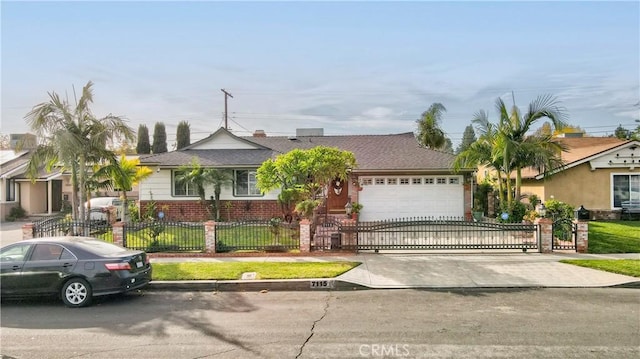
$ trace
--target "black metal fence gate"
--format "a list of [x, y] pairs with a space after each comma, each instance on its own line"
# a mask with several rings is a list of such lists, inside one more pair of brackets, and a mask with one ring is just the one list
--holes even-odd
[[339, 226], [341, 237], [340, 247], [344, 249], [359, 250], [408, 250], [412, 249], [431, 250], [493, 249], [513, 249], [525, 251], [539, 249], [536, 237], [537, 226], [533, 224], [522, 224], [479, 222], [473, 222], [457, 219], [410, 218], [370, 222], [361, 222], [354, 225], [343, 225]]
[[552, 227], [553, 238], [552, 243], [552, 250], [572, 250], [577, 251], [577, 224], [571, 219], [558, 219], [553, 222]]

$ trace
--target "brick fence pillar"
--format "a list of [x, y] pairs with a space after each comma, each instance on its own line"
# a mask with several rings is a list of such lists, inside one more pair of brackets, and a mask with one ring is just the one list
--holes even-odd
[[205, 229], [205, 249], [207, 253], [216, 253], [216, 231], [215, 229], [216, 225], [215, 221], [210, 220], [204, 223]]
[[537, 238], [538, 248], [540, 253], [552, 253], [553, 235], [553, 231], [552, 229], [553, 225], [553, 221], [548, 218], [538, 218], [534, 223], [538, 225]]
[[124, 229], [125, 223], [123, 222], [116, 222], [112, 224], [113, 236], [113, 243], [120, 246], [125, 246]]
[[311, 240], [311, 225], [309, 219], [302, 219], [300, 222], [300, 239], [299, 244], [301, 253], [306, 253], [310, 252]]
[[27, 223], [22, 226], [22, 239], [24, 240], [28, 239], [32, 239], [33, 237], [34, 224], [32, 223]]
[[588, 221], [578, 220], [576, 224], [577, 231], [576, 236], [576, 251], [580, 253], [588, 253]]

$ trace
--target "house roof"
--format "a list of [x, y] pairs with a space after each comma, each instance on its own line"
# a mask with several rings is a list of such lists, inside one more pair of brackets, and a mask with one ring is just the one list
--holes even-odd
[[4, 177], [11, 176], [25, 166], [29, 160], [30, 156], [29, 151], [24, 151], [16, 152], [12, 150], [0, 150], [0, 177]]
[[207, 138], [181, 150], [154, 155], [140, 157], [141, 164], [173, 167], [188, 164], [193, 156], [198, 156], [202, 166], [230, 167], [249, 166], [259, 166], [266, 160], [295, 149], [308, 149], [318, 146], [334, 147], [354, 153], [359, 167], [354, 171], [428, 171], [449, 170], [454, 159], [454, 155], [439, 151], [420, 147], [417, 142], [413, 133], [409, 132], [405, 133], [384, 135], [305, 136], [293, 137], [278, 136], [256, 137], [250, 136], [242, 137], [231, 135], [243, 144], [255, 144], [255, 148], [231, 149], [194, 149], [204, 147], [206, 140], [215, 140], [215, 136], [226, 130], [220, 129]]
[[245, 138], [266, 147], [270, 148], [279, 153], [285, 153], [297, 148], [302, 149], [308, 149], [318, 146], [334, 147], [354, 153], [358, 166], [358, 170], [449, 170], [450, 166], [454, 159], [454, 155], [439, 151], [420, 147], [412, 132], [384, 135], [356, 135], [334, 136], [303, 136], [294, 138], [286, 137], [257, 137]]
[[[561, 157], [564, 163], [564, 169], [571, 168], [587, 161], [603, 153], [625, 145], [634, 141], [623, 140], [613, 137], [578, 137], [574, 138], [559, 138], [556, 140], [567, 147], [567, 151], [561, 152]], [[522, 169], [522, 178], [541, 178], [545, 176], [534, 168]]]
[[200, 150], [182, 149], [180, 150], [140, 157], [140, 163], [144, 165], [156, 165], [164, 167], [177, 167], [191, 163], [193, 157], [198, 157], [200, 165], [207, 167], [228, 167], [251, 166], [261, 165], [261, 163], [274, 156], [274, 151], [267, 149], [228, 149]]

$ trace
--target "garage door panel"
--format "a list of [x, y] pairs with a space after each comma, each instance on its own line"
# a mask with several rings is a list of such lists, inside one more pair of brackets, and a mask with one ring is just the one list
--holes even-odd
[[[395, 184], [375, 184], [375, 180], [365, 181], [365, 185], [359, 195], [359, 202], [364, 206], [359, 218], [364, 221], [412, 217], [464, 217], [464, 189], [461, 176], [431, 177], [431, 181], [423, 181], [419, 184], [400, 184], [398, 179]], [[446, 183], [437, 184], [437, 179], [443, 182], [442, 178], [446, 178]]]

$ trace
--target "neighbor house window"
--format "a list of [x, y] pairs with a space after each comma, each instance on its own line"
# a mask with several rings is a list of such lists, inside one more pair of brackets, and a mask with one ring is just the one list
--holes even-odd
[[640, 175], [613, 175], [613, 208], [622, 208], [622, 202], [631, 200], [636, 201], [640, 201]]
[[178, 196], [193, 197], [198, 196], [197, 189], [195, 185], [190, 183], [185, 182], [181, 182], [177, 179], [185, 172], [181, 171], [173, 171], [173, 195]]
[[234, 196], [258, 196], [262, 195], [260, 191], [257, 187], [256, 170], [236, 170], [235, 175]]
[[8, 202], [12, 202], [16, 200], [16, 186], [15, 179], [7, 179], [6, 182], [6, 201]]

